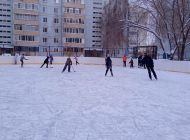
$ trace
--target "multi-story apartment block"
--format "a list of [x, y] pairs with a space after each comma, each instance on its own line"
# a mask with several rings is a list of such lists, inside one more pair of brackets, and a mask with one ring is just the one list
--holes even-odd
[[63, 0], [41, 0], [40, 5], [40, 54], [43, 55], [50, 54], [60, 56], [64, 55], [63, 54], [63, 7]]
[[0, 55], [6, 53], [12, 54], [11, 53], [13, 52], [12, 35], [12, 0], [0, 0]]
[[63, 28], [64, 34], [63, 40], [64, 42], [64, 55], [82, 55], [84, 52], [84, 46], [85, 42], [84, 33], [84, 26], [85, 12], [84, 0], [65, 0], [64, 3], [64, 23], [64, 30]]
[[85, 43], [85, 55], [88, 56], [101, 56], [102, 52], [102, 35], [101, 24], [103, 8], [104, 4], [104, 0], [85, 0], [85, 38], [86, 42]]
[[14, 0], [14, 6], [13, 4], [14, 13], [13, 11], [14, 17], [14, 37], [13, 42], [14, 40], [14, 46], [15, 52], [21, 53], [23, 52], [27, 55], [37, 55], [39, 51], [39, 0]]

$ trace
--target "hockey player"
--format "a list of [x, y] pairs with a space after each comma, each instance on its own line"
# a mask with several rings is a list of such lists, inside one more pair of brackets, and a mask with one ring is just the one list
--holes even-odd
[[21, 64], [21, 68], [23, 68], [24, 62], [24, 60], [29, 60], [25, 58], [24, 54], [22, 54], [20, 60]]
[[44, 59], [44, 63], [41, 65], [40, 69], [41, 68], [46, 64], [46, 68], [48, 68], [49, 60], [49, 56], [47, 56], [45, 60]]
[[154, 70], [154, 64], [153, 60], [150, 56], [145, 53], [143, 60], [145, 64], [148, 71], [149, 77], [152, 81], [152, 77], [151, 72], [152, 72], [156, 80], [157, 80], [157, 76]]
[[71, 64], [72, 66], [72, 61], [70, 57], [68, 57], [64, 67], [62, 71], [62, 74], [67, 68], [68, 65], [68, 72], [70, 72]]
[[77, 56], [74, 56], [75, 62], [76, 60], [76, 65], [79, 64]]
[[138, 68], [142, 67], [142, 56], [141, 54], [138, 58]]
[[52, 66], [53, 60], [53, 56], [51, 54], [49, 58], [50, 60], [50, 64], [52, 69], [53, 67]]
[[105, 58], [106, 66], [106, 71], [105, 76], [107, 76], [107, 72], [110, 70], [112, 76], [113, 76], [112, 67], [112, 61], [109, 55], [108, 55], [106, 59]]
[[133, 68], [133, 59], [131, 57], [130, 63], [129, 61], [130, 67], [131, 68]]

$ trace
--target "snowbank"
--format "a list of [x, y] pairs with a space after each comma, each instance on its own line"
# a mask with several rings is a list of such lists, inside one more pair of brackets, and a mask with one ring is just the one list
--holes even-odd
[[[179, 61], [161, 60], [154, 60], [155, 64], [155, 68], [159, 70], [163, 70], [170, 71], [179, 72], [190, 73], [190, 62], [188, 61]], [[79, 60], [80, 64], [91, 65], [103, 65], [105, 64], [105, 60], [104, 58], [88, 57], [79, 57]], [[39, 56], [25, 56], [30, 60], [25, 61], [25, 64], [41, 64], [44, 60], [47, 57]], [[15, 60], [15, 57], [13, 56], [0, 56], [0, 64], [14, 64]], [[66, 57], [54, 57], [54, 64], [64, 64], [66, 60]], [[118, 66], [122, 66], [122, 59], [120, 58], [112, 58], [113, 61], [113, 65]], [[137, 60], [134, 60], [134, 66], [137, 66]], [[19, 56], [17, 59], [18, 63], [20, 63], [19, 60]], [[74, 62], [74, 59], [73, 60]]]

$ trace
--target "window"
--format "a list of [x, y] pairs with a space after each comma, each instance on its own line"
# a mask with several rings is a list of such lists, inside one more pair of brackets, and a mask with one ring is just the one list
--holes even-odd
[[16, 41], [17, 40], [24, 41], [36, 41], [38, 39], [34, 36], [28, 35], [19, 35], [15, 36]]
[[47, 42], [47, 38], [43, 38], [43, 41], [44, 43]]
[[43, 7], [43, 12], [46, 12], [46, 7]]
[[55, 0], [55, 3], [59, 3], [59, 0]]
[[58, 8], [54, 8], [54, 13], [58, 13]]
[[59, 33], [59, 29], [57, 27], [55, 30], [55, 33]]
[[43, 32], [47, 32], [47, 27], [43, 27]]
[[58, 18], [54, 18], [54, 23], [59, 23], [59, 19]]
[[22, 30], [22, 25], [15, 25], [15, 30]]
[[54, 48], [54, 52], [58, 52], [58, 48]]
[[58, 43], [58, 41], [59, 43], [58, 38], [54, 38], [54, 43]]
[[44, 17], [43, 20], [43, 22], [47, 22], [47, 17]]

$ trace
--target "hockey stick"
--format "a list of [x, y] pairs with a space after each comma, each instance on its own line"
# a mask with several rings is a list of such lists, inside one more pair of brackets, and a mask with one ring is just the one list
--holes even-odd
[[75, 73], [76, 71], [74, 69], [73, 65], [71, 65], [72, 68]]

